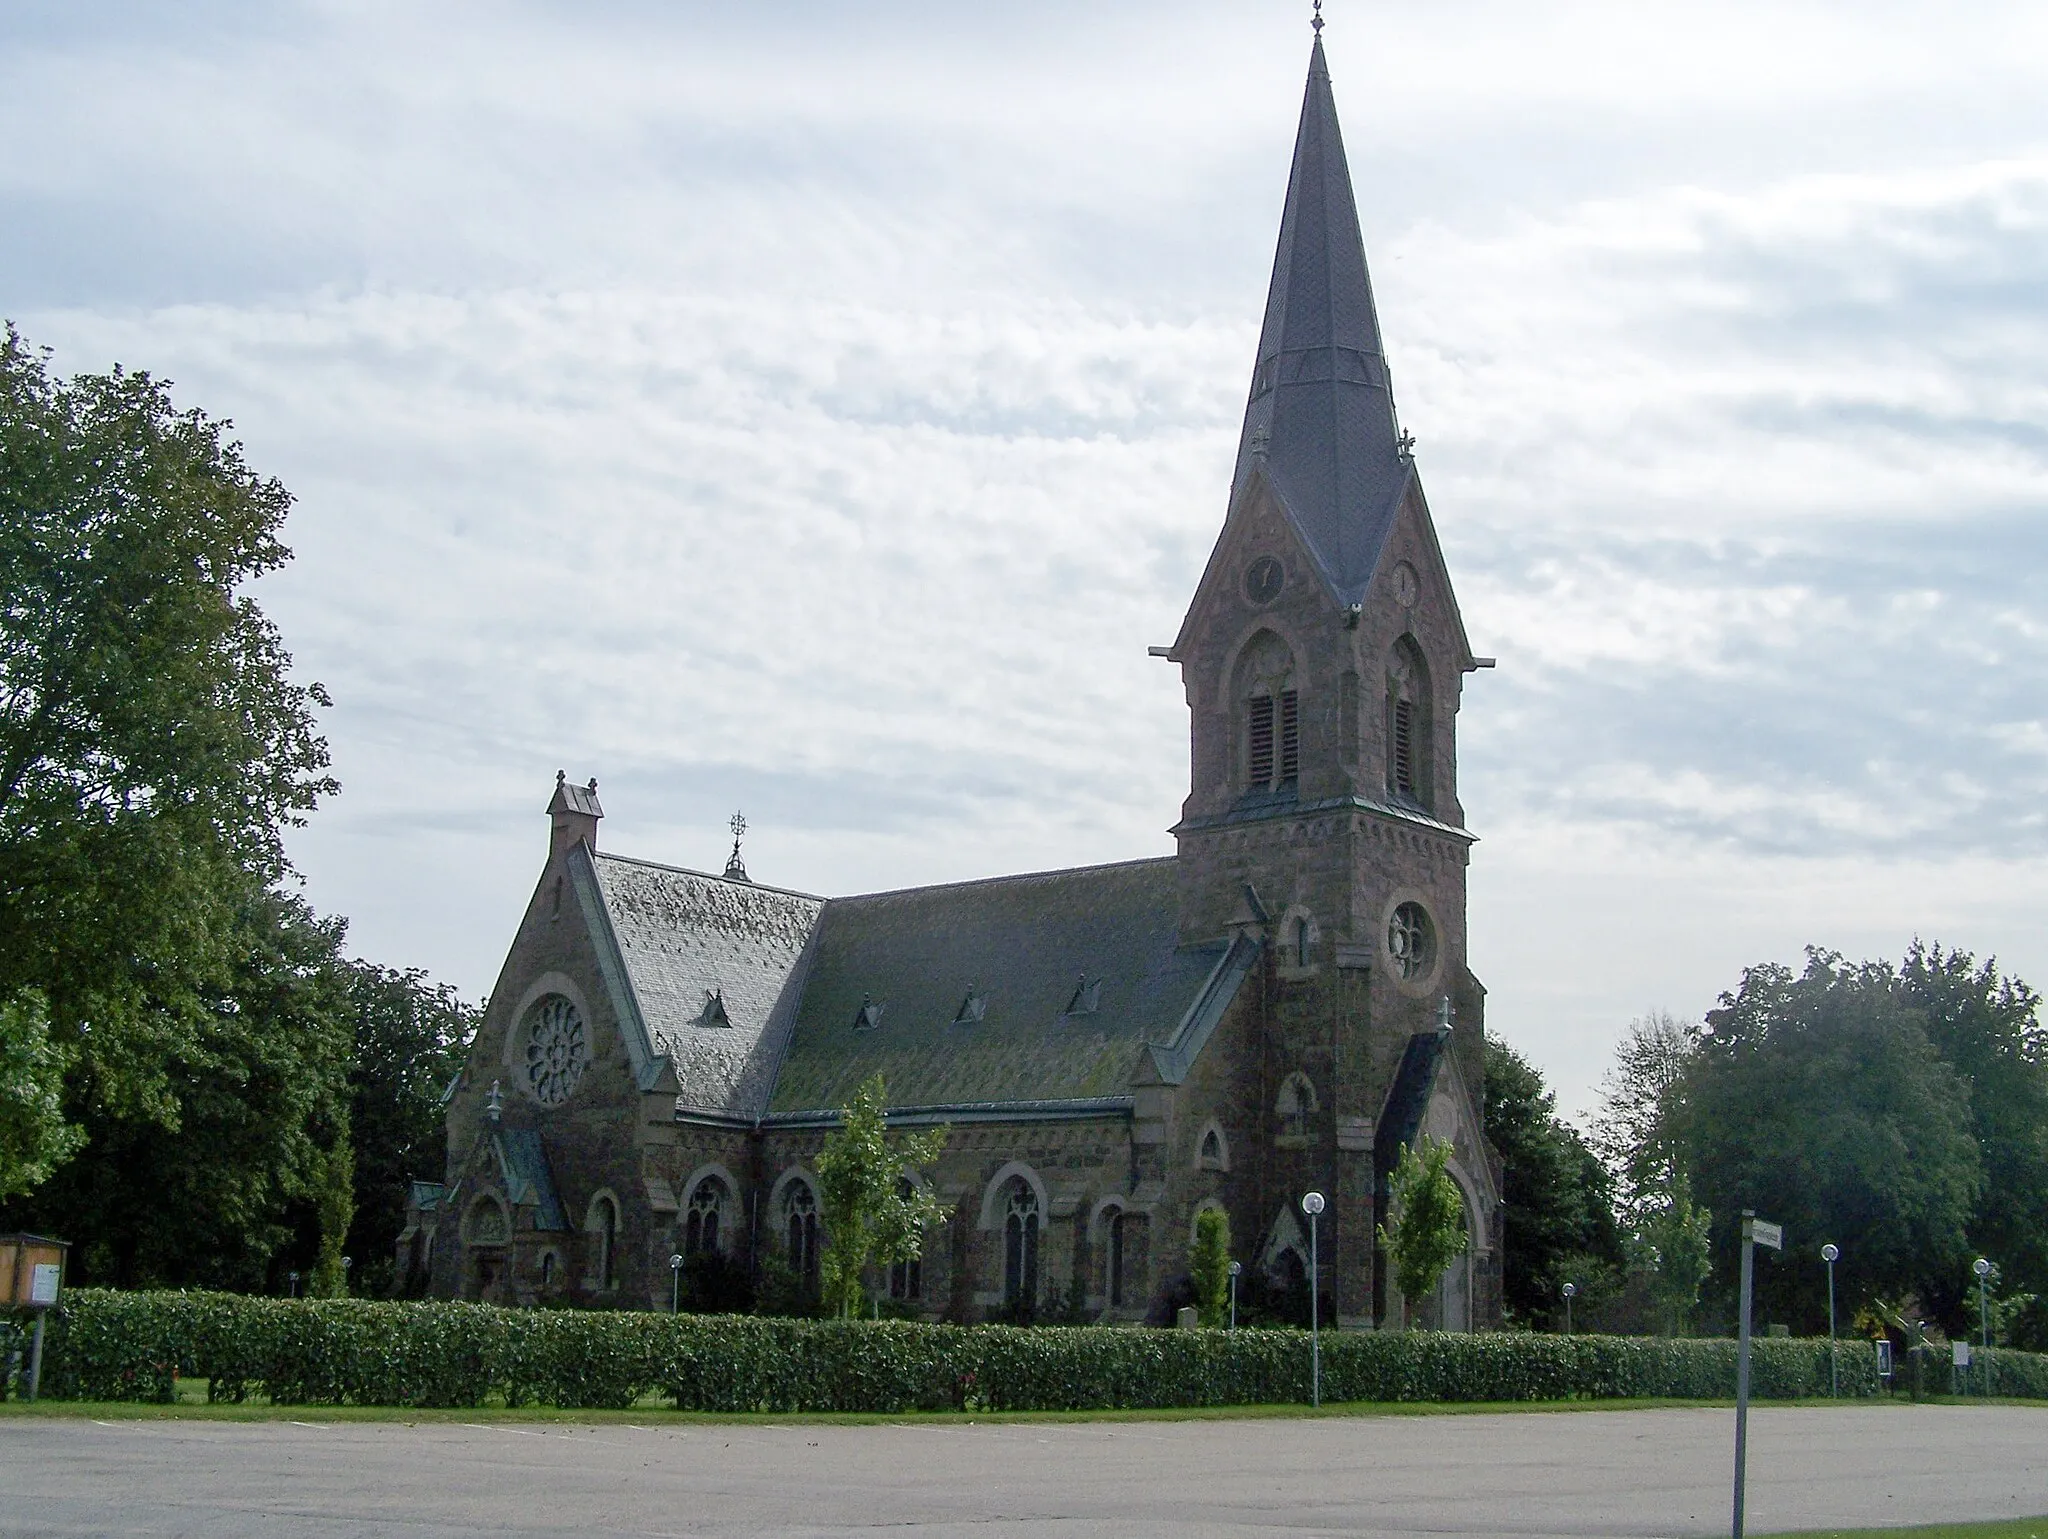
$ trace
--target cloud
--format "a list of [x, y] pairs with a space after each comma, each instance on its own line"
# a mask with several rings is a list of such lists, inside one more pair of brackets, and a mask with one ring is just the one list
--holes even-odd
[[[1171, 638], [1220, 520], [1298, 96], [1305, 38], [1238, 7], [1072, 8], [1040, 16], [792, 5], [770, 19], [708, 7], [196, 7], [169, 29], [152, 12], [21, 11], [0, 50], [0, 195], [24, 238], [0, 245], [0, 297], [64, 368], [148, 365], [239, 426], [254, 460], [295, 489], [294, 565], [261, 588], [307, 675], [327, 682], [343, 796], [294, 842], [317, 904], [351, 914], [363, 949], [486, 988], [534, 871], [552, 770], [602, 777], [611, 846], [716, 868], [728, 811], [746, 806], [755, 874], [811, 890], [848, 891], [1165, 851], [1187, 772], [1180, 682], [1143, 649]], [[2048, 114], [2039, 21], [2013, 9], [1792, 6], [1685, 14], [1616, 6], [1504, 7], [1474, 1], [1328, 32], [1397, 387], [1476, 644], [1502, 667], [1466, 681], [1460, 790], [1477, 831], [1472, 936], [1495, 1022], [1583, 1100], [1616, 1027], [1645, 1008], [1702, 1009], [1742, 964], [1818, 941], [1896, 952], [1919, 931], [2043, 973], [2048, 605], [2035, 591], [2048, 531]]]

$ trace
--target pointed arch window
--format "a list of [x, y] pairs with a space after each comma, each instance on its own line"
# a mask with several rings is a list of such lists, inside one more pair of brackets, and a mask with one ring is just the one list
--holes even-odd
[[592, 1201], [586, 1226], [589, 1242], [589, 1282], [601, 1290], [609, 1290], [617, 1285], [617, 1254], [619, 1215], [617, 1203], [609, 1194], [601, 1194]]
[[1291, 791], [1299, 780], [1301, 753], [1301, 707], [1290, 650], [1278, 636], [1269, 631], [1260, 633], [1247, 646], [1237, 668], [1237, 691], [1243, 723], [1242, 763], [1246, 790], [1253, 792]]
[[[912, 1257], [892, 1262], [889, 1273], [889, 1294], [892, 1299], [905, 1302], [916, 1302], [922, 1299], [922, 1266], [920, 1257]], [[907, 1200], [916, 1194], [915, 1184], [906, 1177], [900, 1177], [897, 1184], [898, 1198]]]
[[1431, 717], [1428, 669], [1420, 649], [1412, 636], [1403, 636], [1395, 645], [1388, 659], [1386, 721], [1386, 787], [1392, 797], [1428, 809], [1432, 804], [1430, 765]]
[[684, 1251], [686, 1256], [718, 1253], [721, 1248], [721, 1230], [724, 1210], [731, 1197], [723, 1180], [716, 1176], [706, 1176], [693, 1190], [687, 1206]]
[[1125, 1302], [1126, 1234], [1126, 1214], [1120, 1209], [1112, 1213], [1107, 1224], [1105, 1265], [1108, 1302], [1113, 1307], [1121, 1307]]
[[1028, 1307], [1037, 1298], [1041, 1217], [1037, 1196], [1029, 1182], [1020, 1176], [1012, 1179], [1005, 1206], [1004, 1232], [1005, 1236], [1004, 1301], [1008, 1308]]
[[816, 1197], [808, 1183], [799, 1179], [789, 1182], [782, 1200], [784, 1236], [787, 1261], [808, 1296], [817, 1292], [820, 1274], [819, 1228]]

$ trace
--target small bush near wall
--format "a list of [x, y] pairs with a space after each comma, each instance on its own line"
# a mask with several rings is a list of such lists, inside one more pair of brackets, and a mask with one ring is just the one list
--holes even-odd
[[[51, 1320], [44, 1393], [67, 1398], [170, 1401], [176, 1376], [209, 1379], [215, 1400], [263, 1395], [278, 1403], [469, 1407], [500, 1396], [509, 1404], [624, 1408], [646, 1393], [662, 1393], [682, 1409], [718, 1411], [864, 1411], [1143, 1408], [1300, 1402], [1309, 1395], [1308, 1333], [1283, 1329], [1240, 1332], [938, 1325], [500, 1308], [466, 1303], [264, 1299], [222, 1294], [73, 1291]], [[1345, 1333], [1323, 1335], [1323, 1395], [1330, 1401], [1512, 1401], [1625, 1398], [1726, 1398], [1734, 1393], [1734, 1342], [1534, 1334]], [[1767, 1339], [1755, 1343], [1753, 1388], [1760, 1399], [1821, 1396], [1829, 1389], [1826, 1342]], [[2002, 1351], [1989, 1354], [1997, 1393], [2048, 1398], [2048, 1356]], [[1871, 1345], [1844, 1341], [1838, 1350], [1844, 1396], [1878, 1393]]]

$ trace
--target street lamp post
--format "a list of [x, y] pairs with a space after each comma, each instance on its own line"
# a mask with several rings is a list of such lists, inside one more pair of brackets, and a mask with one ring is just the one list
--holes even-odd
[[1311, 1291], [1312, 1389], [1312, 1406], [1320, 1408], [1319, 1273], [1317, 1219], [1326, 1206], [1323, 1194], [1312, 1190], [1301, 1198], [1302, 1211], [1309, 1217], [1311, 1249], [1309, 1275]]
[[670, 1254], [669, 1263], [672, 1274], [672, 1314], [679, 1314], [680, 1276], [684, 1263], [684, 1257], [680, 1254]]
[[1573, 1301], [1577, 1291], [1575, 1283], [1568, 1282], [1563, 1285], [1561, 1292], [1565, 1302], [1566, 1318], [1566, 1334], [1573, 1334], [1573, 1319], [1572, 1315]]
[[1973, 1264], [1973, 1271], [1977, 1279], [1980, 1301], [1980, 1332], [1983, 1350], [1986, 1354], [1983, 1381], [1985, 1386], [1984, 1393], [1988, 1394], [1990, 1372], [1988, 1314], [1987, 1284], [1992, 1265], [1987, 1258], [1979, 1257]]
[[1228, 1271], [1229, 1285], [1229, 1328], [1234, 1331], [1237, 1323], [1237, 1302], [1238, 1280], [1242, 1270], [1242, 1264], [1234, 1260], [1229, 1263]]
[[1834, 1266], [1840, 1254], [1839, 1248], [1831, 1242], [1823, 1245], [1820, 1254], [1827, 1267], [1830, 1359], [1831, 1397], [1839, 1397], [1838, 1371], [1836, 1339], [1837, 1335]]

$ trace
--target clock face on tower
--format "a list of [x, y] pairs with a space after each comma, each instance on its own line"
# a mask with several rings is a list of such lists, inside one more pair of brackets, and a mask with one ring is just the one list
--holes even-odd
[[1248, 600], [1257, 605], [1269, 604], [1279, 596], [1285, 584], [1285, 572], [1279, 560], [1271, 556], [1263, 556], [1254, 561], [1246, 571], [1243, 584], [1245, 594]]

